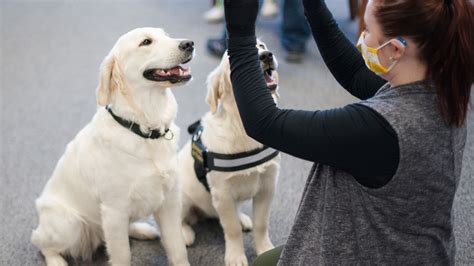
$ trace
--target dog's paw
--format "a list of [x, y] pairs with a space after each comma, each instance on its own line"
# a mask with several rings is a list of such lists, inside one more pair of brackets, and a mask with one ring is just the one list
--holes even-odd
[[159, 233], [157, 229], [153, 226], [145, 222], [136, 222], [129, 225], [129, 233], [130, 237], [141, 240], [151, 240], [159, 238]]
[[243, 254], [237, 254], [227, 255], [226, 253], [225, 260], [225, 265], [228, 266], [248, 266], [248, 261], [246, 256], [242, 253]]
[[190, 266], [190, 264], [187, 258], [188, 257], [175, 261], [170, 261], [169, 264], [171, 266]]
[[43, 254], [45, 257], [46, 265], [51, 266], [67, 266], [68, 264], [64, 258], [60, 255], [56, 253], [43, 252]]
[[186, 246], [190, 246], [194, 243], [195, 237], [195, 233], [193, 229], [187, 224], [183, 224], [182, 227], [182, 232], [184, 241]]
[[48, 259], [47, 266], [68, 266], [67, 262], [63, 259], [55, 258], [57, 259], [49, 260]]
[[253, 224], [251, 218], [245, 214], [241, 212], [239, 214], [239, 219], [242, 227], [242, 231], [247, 232], [251, 231], [253, 228]]
[[190, 266], [190, 263], [188, 262], [181, 262], [175, 263], [171, 262], [170, 265], [173, 266]]

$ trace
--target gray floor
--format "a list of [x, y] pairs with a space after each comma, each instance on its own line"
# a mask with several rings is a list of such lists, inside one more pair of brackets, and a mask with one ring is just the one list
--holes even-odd
[[[97, 84], [99, 64], [118, 37], [132, 28], [144, 26], [156, 26], [165, 28], [172, 36], [189, 38], [195, 41], [197, 46], [197, 56], [191, 64], [194, 71], [194, 80], [189, 86], [174, 89], [180, 108], [177, 123], [183, 129], [209, 109], [204, 102], [206, 76], [219, 62], [205, 53], [206, 37], [220, 35], [221, 25], [206, 25], [200, 16], [208, 7], [208, 0], [102, 1], [1, 1], [0, 6], [1, 117], [0, 146], [1, 151], [0, 192], [1, 201], [0, 232], [0, 265], [42, 265], [43, 259], [36, 248], [29, 242], [30, 231], [38, 224], [33, 204], [68, 142], [91, 118], [95, 110], [95, 88]], [[276, 21], [260, 21], [259, 26], [260, 36], [280, 57], [282, 107], [308, 109], [318, 109], [340, 106], [356, 100], [341, 89], [322, 62], [312, 41], [306, 62], [301, 65], [288, 65], [282, 59], [283, 52], [278, 42]], [[285, 155], [271, 215], [270, 234], [275, 244], [283, 244], [288, 236], [306, 177], [311, 164]], [[473, 235], [474, 200], [473, 195], [474, 119], [472, 113], [469, 120], [469, 135], [465, 153], [463, 173], [454, 208], [455, 229], [458, 250], [457, 257], [458, 265], [474, 265]], [[196, 225], [197, 243], [189, 249], [189, 259], [193, 265], [223, 265], [224, 242], [221, 228], [217, 221], [207, 221]], [[159, 241], [132, 241], [133, 265], [166, 265], [166, 257]], [[344, 29], [354, 39], [355, 24], [348, 22], [346, 0], [330, 0], [330, 4]], [[251, 260], [255, 257], [250, 233], [245, 238], [246, 252]], [[105, 265], [106, 258], [103, 250], [95, 256], [94, 264]], [[180, 144], [188, 137], [183, 134]], [[244, 210], [249, 211], [249, 206], [245, 205]]]

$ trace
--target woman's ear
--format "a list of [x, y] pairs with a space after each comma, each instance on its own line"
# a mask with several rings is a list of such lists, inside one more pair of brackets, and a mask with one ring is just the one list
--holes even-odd
[[393, 45], [393, 51], [391, 54], [391, 59], [394, 61], [398, 60], [405, 54], [406, 50], [406, 45], [400, 41], [399, 40], [395, 40], [390, 43]]
[[109, 104], [111, 93], [111, 82], [112, 74], [115, 63], [115, 57], [109, 54], [103, 61], [100, 68], [99, 84], [96, 90], [97, 104], [104, 106]]
[[209, 75], [207, 79], [207, 90], [208, 88], [207, 94], [206, 101], [209, 105], [212, 113], [216, 113], [217, 112], [218, 102], [222, 95], [220, 89], [223, 72], [220, 66], [217, 67], [217, 68], [212, 71]]

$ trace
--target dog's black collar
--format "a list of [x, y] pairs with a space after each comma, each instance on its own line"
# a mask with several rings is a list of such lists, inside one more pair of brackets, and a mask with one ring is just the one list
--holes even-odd
[[114, 114], [112, 110], [110, 104], [105, 107], [108, 112], [109, 112], [116, 122], [117, 122], [124, 127], [128, 129], [139, 136], [148, 139], [157, 139], [163, 137], [168, 140], [172, 140], [174, 136], [171, 130], [170, 129], [166, 129], [164, 133], [162, 133], [158, 130], [150, 130], [148, 134], [143, 133], [140, 129], [140, 125], [135, 123], [131, 121], [126, 120]]
[[207, 181], [207, 173], [213, 170], [225, 172], [232, 172], [251, 168], [262, 164], [269, 161], [274, 158], [279, 154], [279, 151], [273, 149], [265, 146], [251, 151], [234, 154], [222, 154], [209, 151], [205, 145], [201, 142], [201, 135], [204, 129], [199, 120], [193, 124], [189, 126], [188, 131], [192, 136], [192, 143], [191, 154], [194, 160], [194, 168], [197, 178], [205, 187], [210, 192], [210, 188]]

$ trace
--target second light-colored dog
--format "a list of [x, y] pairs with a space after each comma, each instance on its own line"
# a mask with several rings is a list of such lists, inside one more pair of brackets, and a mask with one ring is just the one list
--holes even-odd
[[[194, 160], [191, 154], [191, 142], [188, 142], [179, 153], [180, 175], [183, 191], [183, 233], [187, 246], [194, 242], [195, 234], [191, 226], [197, 219], [196, 213], [200, 213], [207, 217], [218, 217], [224, 230], [226, 247], [225, 258], [225, 265], [249, 265], [244, 251], [242, 230], [253, 230], [256, 253], [260, 254], [274, 247], [268, 235], [268, 227], [270, 207], [274, 193], [280, 166], [280, 155], [260, 165], [243, 170], [232, 172], [211, 171], [207, 175], [210, 192], [206, 190], [205, 186], [198, 180], [194, 168]], [[222, 58], [220, 65], [208, 76], [208, 87], [207, 102], [212, 110], [200, 119], [203, 127], [201, 138], [204, 145], [212, 152], [224, 154], [236, 154], [250, 151], [264, 147], [246, 135], [236, 104], [230, 80], [230, 67], [227, 53]], [[265, 44], [259, 41], [257, 45], [260, 54], [261, 66], [270, 91], [276, 101], [278, 97], [277, 87], [278, 83], [277, 63], [276, 59], [268, 50]], [[246, 215], [238, 210], [239, 204], [248, 199], [253, 199], [253, 221]]]

